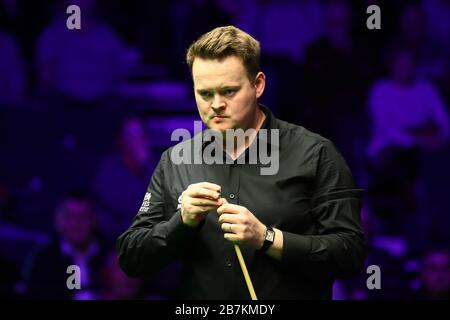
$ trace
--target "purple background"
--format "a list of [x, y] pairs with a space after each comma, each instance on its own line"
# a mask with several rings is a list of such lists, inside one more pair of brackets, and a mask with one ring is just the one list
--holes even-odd
[[[262, 69], [267, 75], [266, 91], [262, 100], [279, 118], [303, 126], [332, 140], [346, 159], [359, 186], [365, 189], [362, 216], [369, 249], [367, 265], [379, 265], [382, 273], [382, 290], [367, 290], [366, 285], [367, 274], [336, 282], [334, 299], [448, 299], [450, 291], [450, 215], [448, 195], [450, 152], [449, 144], [450, 68], [450, 0], [412, 1], [314, 1], [234, 0], [102, 1], [0, 0], [0, 296], [11, 298], [44, 298], [58, 292], [49, 284], [33, 291], [32, 273], [54, 279], [56, 271], [37, 267], [42, 248], [61, 243], [64, 231], [57, 231], [54, 218], [56, 209], [71, 199], [80, 202], [79, 192], [89, 195], [97, 218], [95, 239], [101, 239], [102, 249], [94, 253], [99, 263], [85, 267], [90, 277], [88, 289], [57, 298], [80, 299], [170, 299], [177, 285], [177, 265], [170, 266], [159, 275], [139, 280], [128, 279], [118, 268], [114, 250], [114, 239], [127, 228], [141, 203], [152, 171], [162, 151], [173, 144], [169, 135], [177, 128], [193, 129], [193, 120], [198, 120], [189, 71], [184, 59], [185, 50], [198, 36], [218, 26], [233, 24], [248, 32], [260, 41], [262, 50]], [[79, 4], [82, 14], [82, 30], [67, 30], [65, 8], [70, 4]], [[381, 30], [368, 30], [366, 9], [372, 3], [381, 7]], [[65, 258], [74, 260], [73, 254], [64, 252]]]

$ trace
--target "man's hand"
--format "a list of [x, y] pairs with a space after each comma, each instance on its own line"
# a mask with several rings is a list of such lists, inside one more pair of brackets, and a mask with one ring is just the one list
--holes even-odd
[[222, 198], [223, 203], [217, 210], [220, 216], [218, 221], [221, 223], [221, 227], [224, 232], [224, 238], [237, 244], [241, 244], [247, 247], [255, 249], [260, 249], [264, 242], [264, 237], [266, 229], [265, 225], [262, 223], [245, 207], [233, 204], [229, 204], [226, 199]]
[[205, 217], [208, 212], [209, 211], [217, 209], [222, 203], [220, 196], [221, 187], [218, 185], [206, 182], [200, 182], [202, 183], [191, 184], [182, 194], [181, 215], [183, 223], [191, 227], [196, 227]]

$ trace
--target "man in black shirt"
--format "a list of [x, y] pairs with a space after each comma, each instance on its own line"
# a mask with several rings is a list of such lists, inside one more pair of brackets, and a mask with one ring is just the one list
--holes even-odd
[[[164, 152], [153, 175], [141, 207], [131, 226], [117, 241], [121, 267], [131, 276], [142, 276], [156, 271], [178, 258], [182, 265], [180, 298], [193, 299], [246, 299], [250, 297], [232, 244], [240, 244], [258, 299], [330, 299], [334, 278], [356, 275], [362, 269], [364, 258], [364, 242], [360, 222], [360, 190], [356, 188], [351, 174], [344, 160], [330, 141], [301, 127], [276, 119], [268, 108], [258, 103], [265, 86], [265, 75], [259, 69], [260, 46], [258, 42], [248, 34], [232, 26], [213, 29], [201, 37], [188, 49], [187, 60], [192, 72], [196, 102], [202, 120], [208, 129]], [[199, 155], [202, 161], [194, 161]], [[230, 137], [229, 132], [238, 134]]]

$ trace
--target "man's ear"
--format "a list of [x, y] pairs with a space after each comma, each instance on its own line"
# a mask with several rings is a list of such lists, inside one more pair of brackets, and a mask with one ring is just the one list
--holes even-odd
[[258, 72], [258, 73], [255, 78], [255, 83], [254, 85], [256, 89], [256, 98], [260, 98], [262, 95], [264, 91], [265, 87], [265, 74], [262, 72]]

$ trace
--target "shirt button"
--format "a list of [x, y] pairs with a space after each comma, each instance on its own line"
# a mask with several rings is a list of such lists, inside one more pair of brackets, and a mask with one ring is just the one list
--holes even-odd
[[230, 199], [234, 199], [235, 197], [236, 196], [232, 193], [230, 193], [229, 197]]
[[227, 267], [231, 267], [232, 265], [230, 261], [227, 261], [226, 264]]

